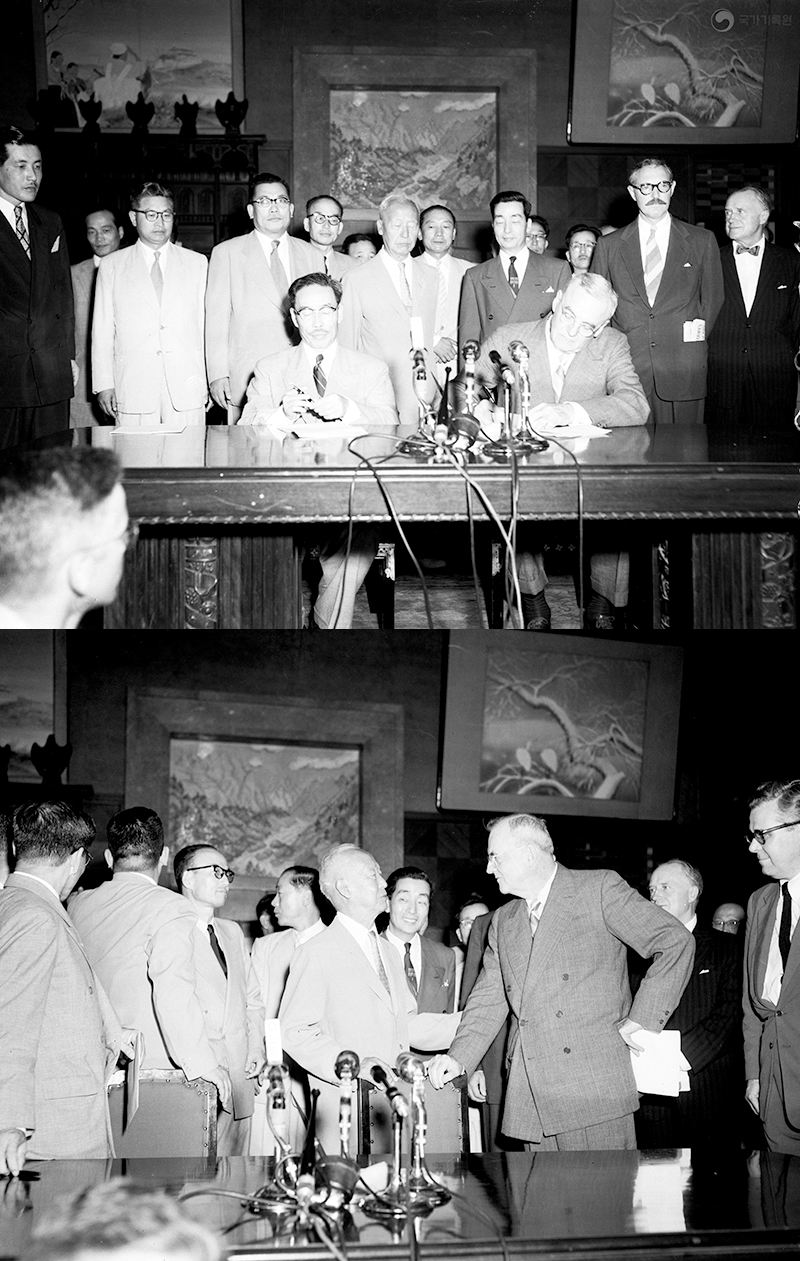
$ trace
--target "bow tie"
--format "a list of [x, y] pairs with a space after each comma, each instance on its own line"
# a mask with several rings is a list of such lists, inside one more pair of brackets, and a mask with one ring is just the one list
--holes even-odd
[[748, 247], [738, 244], [736, 246], [736, 254], [738, 255], [743, 253], [747, 253], [752, 255], [757, 256], [759, 251], [759, 246], [755, 245], [752, 247]]

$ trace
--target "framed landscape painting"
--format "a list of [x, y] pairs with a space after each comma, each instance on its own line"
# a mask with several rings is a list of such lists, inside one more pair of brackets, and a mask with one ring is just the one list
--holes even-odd
[[502, 632], [452, 633], [449, 646], [444, 736], [438, 801], [442, 809], [491, 813], [567, 814], [638, 819], [670, 819], [673, 813], [682, 663], [682, 650], [669, 646], [581, 640], [556, 635], [512, 636]]

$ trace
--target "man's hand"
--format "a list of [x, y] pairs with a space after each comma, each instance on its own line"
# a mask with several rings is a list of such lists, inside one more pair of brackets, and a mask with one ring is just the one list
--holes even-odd
[[73, 359], [71, 362], [71, 366], [73, 385], [74, 390], [77, 387], [80, 376], [80, 370], [77, 361]]
[[116, 421], [118, 417], [118, 407], [115, 389], [100, 390], [97, 394], [97, 400], [99, 405], [104, 413]]
[[433, 1057], [426, 1065], [428, 1078], [435, 1089], [439, 1090], [447, 1083], [465, 1073], [465, 1068], [452, 1056], [445, 1054], [440, 1054]]
[[245, 1065], [245, 1077], [249, 1079], [255, 1079], [260, 1087], [263, 1083], [266, 1067], [266, 1061], [263, 1059], [254, 1059]]
[[10, 1174], [12, 1176], [18, 1176], [25, 1162], [28, 1140], [24, 1132], [18, 1129], [0, 1130], [0, 1177]]
[[307, 408], [307, 400], [305, 395], [302, 391], [295, 387], [286, 393], [281, 401], [281, 408], [284, 414], [290, 421], [294, 422], [303, 418]]
[[540, 424], [549, 426], [568, 425], [573, 423], [574, 418], [572, 410], [568, 404], [551, 404], [541, 403], [536, 405], [530, 410], [529, 417], [530, 423], [534, 429]]
[[224, 377], [216, 379], [210, 383], [210, 391], [213, 401], [220, 407], [224, 409], [228, 408], [231, 402], [230, 387], [230, 377]]
[[232, 1090], [230, 1078], [226, 1069], [222, 1066], [219, 1066], [212, 1072], [205, 1074], [204, 1079], [216, 1086], [218, 1093], [220, 1104], [225, 1111], [231, 1112]]
[[477, 1103], [481, 1103], [486, 1102], [487, 1098], [485, 1072], [481, 1069], [477, 1069], [471, 1076], [468, 1081], [467, 1093], [470, 1100]]
[[434, 347], [434, 354], [438, 362], [447, 363], [454, 359], [457, 354], [457, 343], [453, 339], [444, 337], [437, 342]]
[[342, 420], [347, 406], [346, 400], [341, 396], [334, 394], [330, 394], [322, 397], [313, 403], [314, 410], [327, 420]]
[[643, 1026], [633, 1021], [628, 1017], [618, 1025], [618, 1031], [623, 1040], [636, 1056], [642, 1053], [643, 1047], [634, 1040], [635, 1033], [643, 1029]]
[[759, 1116], [760, 1083], [758, 1078], [754, 1079], [748, 1079], [745, 1092], [745, 1100], [756, 1116]]
[[375, 1084], [371, 1075], [371, 1068], [378, 1066], [384, 1070], [390, 1085], [395, 1085], [399, 1079], [392, 1067], [378, 1057], [366, 1057], [361, 1060], [359, 1075], [361, 1078]]

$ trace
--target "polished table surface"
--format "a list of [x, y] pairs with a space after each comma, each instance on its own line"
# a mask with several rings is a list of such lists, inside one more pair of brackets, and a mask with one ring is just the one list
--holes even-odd
[[[412, 1252], [424, 1257], [492, 1257], [506, 1254], [546, 1257], [570, 1252], [597, 1257], [681, 1256], [700, 1253], [717, 1257], [795, 1254], [800, 1250], [800, 1158], [761, 1154], [666, 1151], [516, 1154], [429, 1157], [429, 1167], [453, 1194], [449, 1203], [414, 1222]], [[123, 1174], [180, 1196], [199, 1191], [184, 1204], [189, 1215], [220, 1232], [229, 1255], [285, 1257], [301, 1243], [308, 1257], [331, 1255], [301, 1236], [277, 1235], [271, 1221], [244, 1209], [239, 1195], [252, 1195], [268, 1181], [272, 1162], [259, 1158], [222, 1158], [212, 1161], [186, 1159], [35, 1162], [26, 1167], [41, 1172], [38, 1182], [0, 1181], [0, 1258], [16, 1257], [24, 1247], [33, 1224], [54, 1197]], [[357, 1205], [346, 1223], [346, 1253], [360, 1258], [409, 1255], [408, 1231], [371, 1220]], [[220, 1191], [236, 1192], [231, 1198], [213, 1194]]]
[[[190, 427], [179, 433], [122, 431], [104, 427], [90, 431], [93, 443], [114, 448], [125, 466], [125, 484], [131, 516], [146, 524], [272, 524], [346, 519], [351, 508], [356, 520], [389, 520], [391, 515], [377, 478], [385, 486], [403, 520], [463, 520], [468, 516], [466, 473], [505, 518], [511, 511], [512, 482], [510, 465], [476, 455], [460, 471], [449, 463], [430, 463], [425, 455], [406, 455], [397, 449], [410, 430], [360, 436], [347, 443], [343, 437], [312, 441], [272, 439], [255, 426]], [[793, 429], [779, 441], [727, 441], [710, 434], [704, 426], [650, 426], [616, 429], [603, 438], [568, 440], [520, 459], [519, 515], [530, 518], [574, 518], [577, 513], [576, 463], [582, 475], [585, 516], [596, 519], [797, 520], [800, 493], [800, 436]], [[479, 494], [472, 492], [473, 508], [478, 519], [487, 516]]]

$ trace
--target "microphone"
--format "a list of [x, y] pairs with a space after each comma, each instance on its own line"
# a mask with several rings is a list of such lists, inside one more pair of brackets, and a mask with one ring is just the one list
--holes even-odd
[[421, 349], [415, 348], [410, 351], [415, 378], [418, 382], [427, 380], [427, 374], [425, 362], [424, 353]]
[[425, 1068], [423, 1060], [409, 1051], [403, 1051], [398, 1057], [396, 1064], [396, 1073], [407, 1083], [412, 1084], [421, 1077], [425, 1077]]
[[384, 1089], [388, 1097], [394, 1112], [399, 1116], [404, 1117], [408, 1116], [408, 1109], [406, 1099], [397, 1088], [390, 1084], [385, 1069], [380, 1065], [375, 1065], [369, 1070], [373, 1081]]
[[512, 342], [509, 346], [509, 353], [514, 361], [527, 371], [530, 356], [527, 346], [519, 340]]
[[335, 1063], [335, 1074], [341, 1083], [341, 1088], [339, 1106], [339, 1129], [341, 1154], [344, 1158], [348, 1155], [352, 1120], [352, 1097], [354, 1089], [354, 1083], [359, 1071], [360, 1063], [358, 1055], [352, 1051], [344, 1050], [338, 1056]]
[[508, 365], [504, 363], [499, 354], [496, 350], [491, 350], [489, 353], [490, 360], [498, 370], [502, 381], [505, 385], [512, 386], [515, 384], [515, 375]]
[[358, 1076], [360, 1065], [359, 1057], [355, 1052], [346, 1050], [338, 1055], [335, 1065], [335, 1074], [340, 1081], [349, 1082]]
[[474, 366], [474, 362], [480, 352], [480, 348], [479, 343], [475, 340], [469, 340], [463, 345], [462, 352], [466, 366], [469, 371], [470, 365]]
[[272, 1063], [268, 1069], [268, 1086], [269, 1092], [273, 1097], [273, 1106], [280, 1107], [285, 1107], [285, 1097], [284, 1074], [288, 1071], [285, 1065], [281, 1063]]

